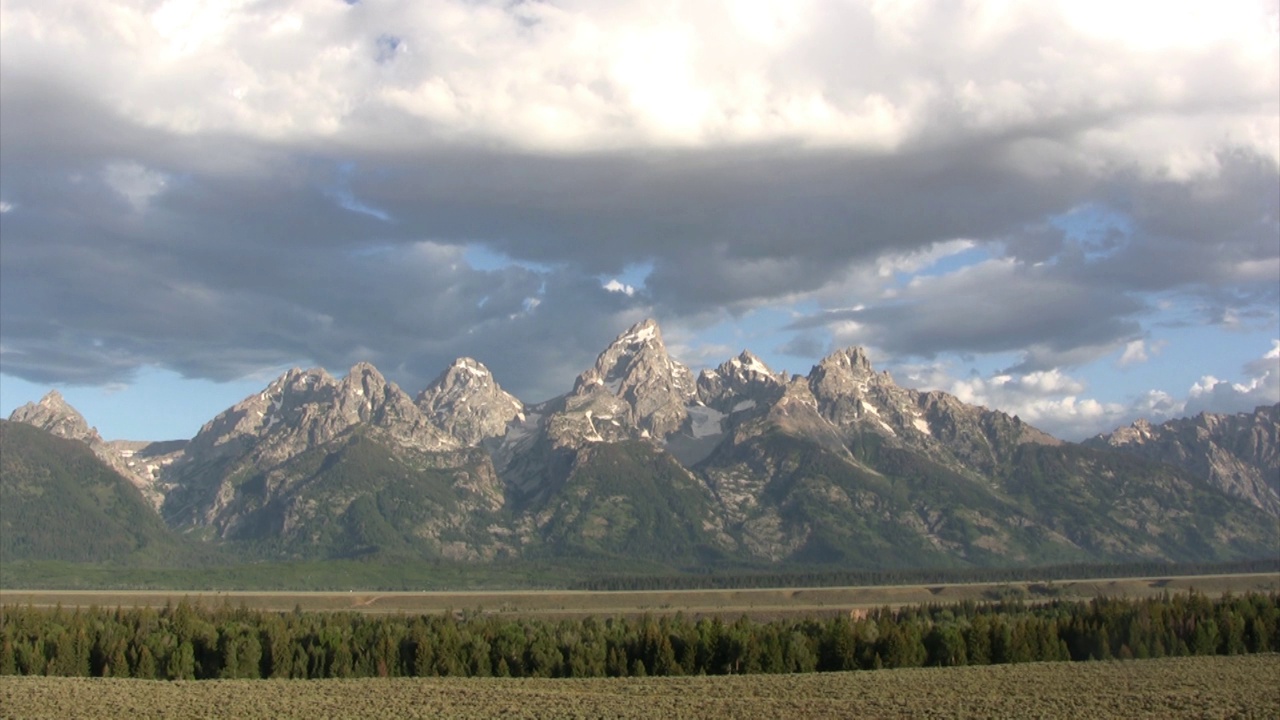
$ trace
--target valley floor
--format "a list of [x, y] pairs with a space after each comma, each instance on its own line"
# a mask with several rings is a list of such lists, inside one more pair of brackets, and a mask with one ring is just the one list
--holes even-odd
[[1171, 658], [1153, 660], [1033, 664], [784, 675], [566, 680], [540, 679], [443, 678], [294, 681], [245, 680], [180, 682], [44, 677], [0, 677], [0, 716], [28, 718], [165, 717], [306, 718], [315, 717], [530, 718], [559, 717], [664, 718], [1031, 717], [1054, 718], [1109, 717], [1140, 718], [1209, 717], [1280, 718], [1280, 654], [1246, 656]]
[[839, 587], [704, 590], [614, 591], [368, 592], [298, 592], [212, 591], [22, 590], [0, 589], [0, 605], [47, 607], [160, 607], [186, 599], [214, 608], [225, 603], [268, 611], [308, 610], [377, 613], [433, 614], [450, 611], [529, 617], [635, 616], [683, 613], [687, 615], [737, 617], [745, 614], [756, 619], [839, 614], [861, 609], [1016, 598], [1034, 602], [1040, 600], [1088, 600], [1096, 597], [1141, 598], [1194, 590], [1212, 597], [1229, 594], [1280, 592], [1280, 573], [1254, 573], [1169, 577], [1087, 579], [1052, 581]]

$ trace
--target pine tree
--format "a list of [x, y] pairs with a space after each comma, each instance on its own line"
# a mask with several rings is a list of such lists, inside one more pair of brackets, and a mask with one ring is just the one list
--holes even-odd
[[17, 674], [17, 666], [15, 658], [15, 652], [14, 643], [6, 631], [0, 638], [0, 676], [14, 675]]
[[156, 663], [153, 655], [150, 650], [146, 645], [142, 645], [138, 651], [138, 655], [133, 674], [135, 678], [151, 680], [156, 679]]
[[171, 680], [188, 680], [195, 679], [195, 662], [193, 646], [190, 641], [182, 641], [170, 657], [166, 670], [166, 677]]

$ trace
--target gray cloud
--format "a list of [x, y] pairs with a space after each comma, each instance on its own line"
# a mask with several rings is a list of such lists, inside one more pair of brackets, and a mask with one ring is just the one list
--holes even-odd
[[[816, 355], [823, 336], [910, 356], [1023, 351], [1022, 372], [1083, 363], [1138, 337], [1153, 312], [1145, 293], [1174, 292], [1212, 317], [1274, 326], [1280, 297], [1280, 177], [1275, 139], [1274, 68], [1256, 62], [1274, 47], [1274, 31], [1257, 31], [1257, 11], [1242, 5], [1201, 19], [1196, 42], [1182, 41], [1176, 14], [1123, 25], [1132, 39], [1064, 6], [1023, 5], [1006, 15], [940, 3], [919, 8], [834, 4], [720, 11], [697, 6], [678, 18], [640, 3], [601, 9], [578, 5], [440, 2], [386, 7], [280, 3], [214, 12], [199, 21], [122, 9], [111, 23], [73, 5], [5, 6], [0, 115], [0, 335], [5, 373], [40, 382], [115, 383], [144, 366], [163, 366], [191, 376], [227, 380], [280, 364], [315, 363], [338, 369], [365, 358], [416, 390], [457, 355], [474, 355], [527, 400], [557, 393], [626, 324], [649, 312], [687, 331], [770, 304], [804, 302], [821, 309], [792, 325], [783, 354]], [[868, 268], [961, 238], [994, 256], [981, 265], [896, 286], [892, 276], [867, 281]], [[1045, 220], [1090, 205], [1124, 216], [1132, 227], [1081, 242]], [[632, 296], [602, 290], [599, 278], [639, 263], [653, 269]], [[465, 248], [484, 247], [523, 263], [494, 270], [469, 265]]]
[[831, 311], [802, 318], [791, 325], [798, 330], [834, 326], [837, 344], [852, 343], [873, 345], [894, 354], [930, 357], [944, 351], [987, 353], [1018, 351], [1031, 347], [1041, 348], [1045, 355], [1067, 353], [1077, 348], [1092, 348], [1135, 336], [1140, 328], [1134, 316], [1142, 311], [1145, 305], [1119, 289], [1107, 289], [1074, 283], [1045, 267], [1029, 267], [1012, 260], [992, 260], [943, 277], [918, 280], [892, 300], [859, 309]]

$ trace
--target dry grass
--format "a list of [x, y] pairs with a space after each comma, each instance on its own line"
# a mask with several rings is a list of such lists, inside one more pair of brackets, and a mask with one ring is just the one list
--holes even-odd
[[0, 590], [0, 605], [132, 607], [141, 606], [161, 607], [185, 598], [216, 606], [225, 602], [262, 610], [277, 610], [354, 611], [377, 613], [437, 613], [449, 610], [464, 610], [515, 616], [562, 617], [684, 613], [690, 615], [748, 615], [758, 618], [830, 614], [860, 608], [989, 600], [1006, 593], [1029, 599], [1089, 599], [1100, 596], [1138, 598], [1188, 591], [1191, 587], [1212, 597], [1226, 593], [1280, 591], [1280, 573], [1253, 574], [1159, 578], [1091, 579], [1039, 582], [770, 589], [593, 592], [586, 591], [439, 592], [217, 592]]
[[103, 679], [24, 677], [0, 677], [0, 716], [40, 718], [155, 717], [313, 718], [317, 717], [528, 718], [746, 718], [949, 717], [1136, 718], [1207, 717], [1280, 718], [1280, 654], [1254, 656], [1206, 657], [1099, 663], [1050, 663], [982, 667], [819, 674], [673, 678], [568, 680], [432, 679], [285, 681], [213, 681], [173, 682]]

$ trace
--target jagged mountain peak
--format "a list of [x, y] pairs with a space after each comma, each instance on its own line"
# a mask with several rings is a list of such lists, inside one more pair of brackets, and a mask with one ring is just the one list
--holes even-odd
[[96, 429], [89, 426], [83, 416], [56, 390], [52, 390], [36, 403], [28, 403], [14, 411], [8, 419], [37, 427], [59, 437], [84, 443], [101, 460], [132, 483], [154, 507], [158, 507], [163, 499], [162, 489], [157, 486], [159, 468], [170, 463], [182, 454], [181, 444], [120, 441], [105, 442]]
[[663, 341], [661, 329], [653, 319], [645, 319], [617, 336], [598, 357], [594, 368], [604, 380], [608, 382], [627, 372], [630, 366], [635, 363], [651, 363], [670, 369], [681, 366], [670, 357]]
[[1156, 434], [1157, 430], [1147, 418], [1139, 418], [1130, 424], [1116, 429], [1111, 434], [1103, 433], [1096, 436], [1093, 440], [1100, 440], [1115, 446], [1136, 442], [1142, 442], [1151, 438]]
[[464, 356], [458, 358], [453, 361], [446, 373], [450, 370], [462, 370], [467, 372], [472, 375], [479, 377], [488, 377], [492, 375], [487, 367], [479, 361], [473, 358]]
[[728, 413], [754, 406], [759, 403], [767, 403], [777, 398], [786, 382], [785, 375], [776, 374], [761, 360], [748, 350], [743, 350], [739, 355], [723, 363], [715, 369], [701, 371], [697, 381], [698, 398], [700, 402], [721, 412]]
[[496, 387], [498, 383], [489, 368], [479, 361], [470, 357], [459, 357], [452, 362], [420, 395], [426, 394], [434, 388], [443, 387], [482, 388], [492, 386]]
[[270, 454], [283, 456], [327, 442], [360, 424], [366, 424], [386, 431], [405, 443], [435, 449], [447, 449], [459, 445], [429, 423], [408, 395], [368, 362], [359, 362], [339, 381], [322, 369], [291, 369], [274, 380], [261, 392], [250, 396], [220, 414], [204, 426], [192, 441], [191, 453], [199, 455], [224, 446], [226, 452], [239, 451], [249, 447], [272, 448]]
[[865, 350], [852, 347], [831, 354], [814, 367], [807, 381], [818, 402], [822, 416], [845, 432], [878, 434], [896, 444], [947, 462], [956, 462], [982, 473], [994, 472], [1005, 453], [1023, 444], [1056, 445], [1061, 441], [1004, 413], [966, 404], [954, 396], [940, 391], [919, 391], [898, 386], [887, 372], [874, 372]]
[[661, 329], [656, 321], [650, 317], [636, 323], [615, 339], [614, 344], [632, 345], [642, 343], [654, 342], [658, 344], [662, 343]]
[[294, 395], [302, 393], [309, 393], [321, 387], [330, 387], [337, 384], [337, 380], [324, 370], [320, 368], [305, 369], [294, 367], [285, 372], [270, 382], [259, 395], [264, 399], [271, 398], [279, 399], [285, 395]]
[[505, 435], [508, 422], [523, 418], [524, 406], [521, 401], [503, 390], [485, 365], [471, 357], [459, 357], [415, 398], [416, 405], [433, 423], [467, 445], [475, 445], [487, 438]]
[[670, 357], [663, 341], [660, 328], [654, 320], [647, 319], [637, 323], [619, 335], [600, 353], [593, 368], [580, 375], [574, 391], [581, 388], [590, 391], [592, 385], [605, 384], [615, 394], [621, 393], [618, 386], [636, 366], [667, 372], [674, 371], [678, 365]]
[[[815, 396], [826, 405], [838, 399], [847, 407], [832, 415], [829, 408], [823, 413], [838, 424], [842, 424], [852, 417], [862, 417], [861, 402], [870, 390], [877, 389], [892, 391], [898, 389], [887, 372], [876, 374], [865, 351], [859, 347], [850, 347], [830, 354], [813, 367], [808, 377], [809, 384]], [[851, 416], [846, 410], [854, 410]]]
[[83, 416], [67, 402], [58, 390], [52, 389], [36, 403], [29, 402], [11, 412], [9, 420], [38, 427], [60, 437], [81, 441], [93, 445], [101, 443], [102, 439], [95, 428], [91, 428]]
[[[574, 399], [567, 403], [569, 410], [607, 414], [623, 428], [634, 428], [636, 436], [661, 438], [679, 429], [687, 417], [686, 407], [696, 399], [696, 385], [690, 369], [670, 358], [662, 339], [661, 331], [654, 319], [647, 319], [634, 325], [615, 339], [598, 357], [594, 367], [579, 375], [571, 394]], [[618, 418], [618, 411], [622, 409], [618, 401], [626, 405], [626, 418]]]
[[371, 411], [389, 400], [393, 402], [394, 394], [389, 392], [389, 388], [394, 387], [399, 394], [399, 388], [388, 382], [386, 378], [370, 363], [362, 361], [355, 364], [339, 384], [340, 390], [346, 394], [360, 397], [365, 399], [365, 403]]
[[777, 382], [778, 378], [770, 368], [757, 356], [745, 348], [738, 356], [721, 365], [719, 369], [724, 374], [731, 372], [743, 377], [758, 377], [767, 381]]
[[1203, 412], [1191, 417], [1168, 420], [1157, 425], [1142, 418], [1109, 434], [1102, 434], [1083, 442], [1092, 447], [1111, 447], [1143, 457], [1181, 467], [1221, 488], [1227, 494], [1243, 498], [1273, 515], [1280, 515], [1280, 403], [1269, 406], [1258, 406], [1254, 411], [1229, 414]]
[[366, 375], [370, 376], [383, 377], [380, 371], [369, 361], [358, 361], [352, 366], [348, 372], [348, 377], [355, 375]]
[[817, 367], [833, 371], [837, 370], [849, 373], [855, 376], [866, 376], [875, 373], [865, 348], [853, 346], [832, 353], [821, 360]]
[[54, 409], [70, 410], [72, 412], [76, 412], [72, 406], [68, 403], [57, 389], [52, 389], [40, 399], [37, 404], [42, 407]]

